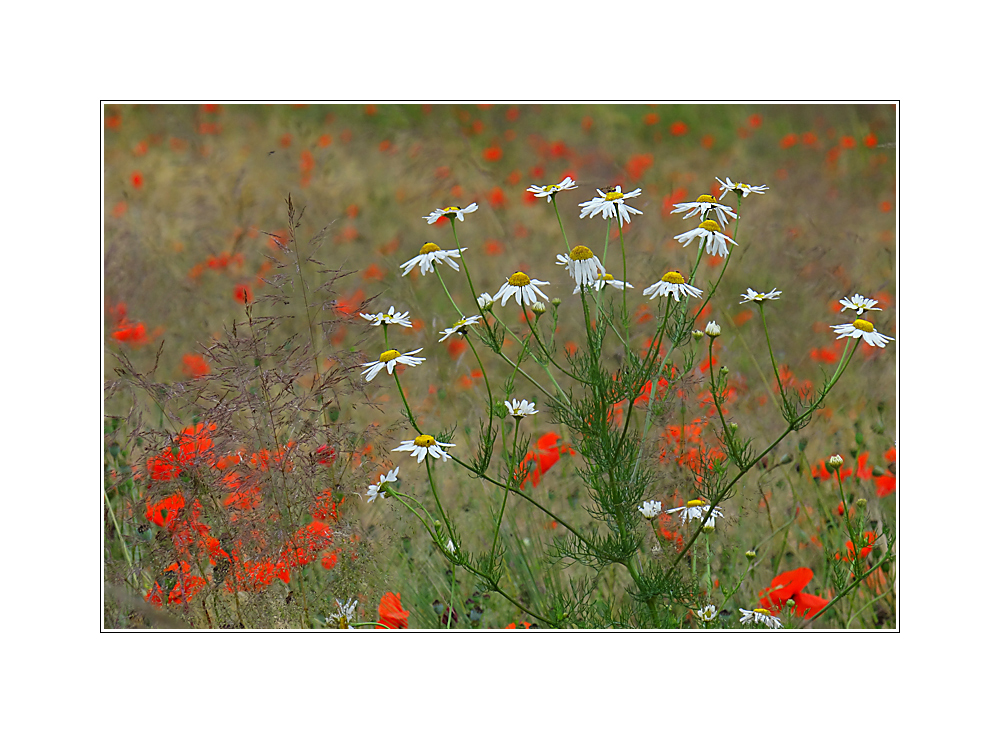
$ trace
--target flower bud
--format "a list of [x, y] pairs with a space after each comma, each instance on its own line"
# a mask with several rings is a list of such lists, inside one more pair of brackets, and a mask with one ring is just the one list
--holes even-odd
[[794, 600], [795, 599], [790, 598], [786, 601], [785, 605], [790, 609], [794, 608], [796, 604]]
[[702, 528], [702, 532], [705, 534], [710, 534], [715, 533], [716, 529], [714, 525], [705, 524]]
[[745, 556], [748, 561], [749, 562], [753, 561], [756, 557], [756, 553], [752, 550], [745, 552]]
[[709, 337], [713, 338], [718, 337], [721, 333], [721, 329], [718, 324], [714, 321], [710, 321], [705, 328], [705, 332]]
[[692, 334], [693, 338], [697, 341], [704, 337], [705, 333], [699, 330], [696, 330], [692, 332]]
[[531, 306], [531, 310], [539, 317], [543, 315], [547, 310], [547, 308], [545, 304], [539, 301], [537, 301]]
[[551, 301], [552, 305], [557, 308], [561, 305], [562, 302], [560, 298], [553, 298]]
[[724, 366], [720, 369], [720, 375], [724, 376], [728, 375], [729, 371], [728, 367]]
[[859, 498], [856, 503], [859, 508], [859, 509], [863, 510], [866, 508], [867, 504], [867, 500], [864, 498]]
[[738, 423], [734, 421], [729, 424], [729, 426], [730, 430], [735, 432], [739, 427]]
[[830, 469], [835, 469], [839, 468], [843, 465], [844, 461], [842, 457], [839, 454], [831, 456], [828, 460], [827, 463]]

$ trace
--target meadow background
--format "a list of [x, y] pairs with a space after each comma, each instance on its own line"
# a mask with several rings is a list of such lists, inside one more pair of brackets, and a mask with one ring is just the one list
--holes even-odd
[[[761, 440], [780, 431], [780, 418], [756, 310], [738, 303], [745, 288], [784, 291], [767, 318], [787, 386], [819, 385], [839, 353], [830, 325], [849, 321], [836, 301], [858, 292], [878, 299], [877, 330], [895, 336], [896, 191], [895, 112], [893, 105], [469, 105], [110, 105], [105, 108], [104, 356], [105, 408], [105, 626], [126, 627], [176, 623], [183, 626], [324, 627], [337, 599], [358, 598], [358, 616], [374, 621], [391, 593], [408, 628], [498, 628], [532, 622], [502, 599], [484, 597], [461, 571], [452, 592], [449, 565], [392, 502], [366, 503], [357, 496], [393, 462], [408, 464], [389, 450], [407, 436], [395, 390], [377, 380], [365, 386], [353, 366], [378, 358], [382, 336], [356, 315], [396, 306], [415, 320], [400, 340], [432, 359], [405, 376], [409, 399], [430, 420], [455, 429], [456, 455], [473, 451], [483, 387], [463, 341], [437, 342], [455, 318], [434, 279], [400, 275], [399, 266], [429, 240], [450, 248], [450, 229], [429, 226], [421, 217], [442, 206], [480, 205], [458, 228], [476, 291], [494, 293], [515, 269], [551, 282], [547, 294], [568, 301], [572, 288], [554, 259], [563, 244], [550, 207], [523, 189], [572, 176], [581, 187], [558, 198], [570, 242], [600, 249], [604, 225], [576, 218], [575, 206], [609, 184], [644, 190], [634, 204], [644, 212], [625, 228], [634, 306], [667, 266], [691, 269], [695, 253], [672, 238], [694, 225], [670, 213], [674, 204], [719, 191], [716, 177], [769, 185], [767, 194], [746, 199], [731, 268], [699, 325], [715, 319], [728, 337], [720, 344], [735, 392], [727, 415]], [[791, 458], [751, 472], [716, 533], [718, 574], [725, 580], [739, 574], [745, 550], [755, 548], [758, 562], [734, 601], [749, 608], [777, 574], [805, 566], [815, 573], [808, 592], [830, 599], [834, 553], [845, 551], [838, 495], [822, 463], [839, 452], [851, 474], [844, 488], [886, 527], [895, 530], [896, 353], [894, 341], [884, 350], [861, 346], [847, 375], [808, 427], [790, 436], [774, 454]], [[231, 490], [191, 520], [193, 488], [177, 476], [150, 482], [155, 459], [208, 416], [216, 420], [212, 458], [255, 454], [259, 471], [294, 432], [292, 459], [300, 489], [291, 502], [301, 521], [325, 521], [332, 534], [290, 574], [233, 592], [215, 578], [222, 554], [206, 554], [205, 585], [187, 599], [179, 587], [171, 521], [201, 521], [222, 547], [239, 539], [239, 529], [223, 540]], [[297, 355], [279, 353], [309, 319], [278, 278], [298, 265], [289, 249], [289, 195], [303, 245], [333, 222], [309, 252], [332, 272], [310, 271], [314, 287], [335, 274], [320, 328], [325, 359], [344, 368], [334, 425], [320, 427], [303, 404], [290, 402], [281, 440], [270, 443], [248, 433], [242, 412], [217, 410], [229, 398], [234, 354], [250, 354], [245, 334], [228, 341], [234, 322], [275, 316], [267, 361], [290, 366]], [[573, 579], [573, 568], [555, 573], [539, 559], [556, 528], [523, 505], [512, 505], [505, 528], [511, 588], [529, 605]], [[880, 577], [860, 591], [855, 614], [827, 614], [816, 626], [893, 628], [896, 619], [894, 577]], [[482, 485], [458, 471], [441, 470], [444, 494], [459, 511], [465, 544], [474, 546], [490, 531]], [[696, 377], [682, 412], [662, 415], [663, 502], [687, 498], [670, 426], [697, 424], [706, 414]], [[586, 503], [568, 451], [528, 490], [586, 524]], [[537, 438], [553, 432], [568, 447], [573, 438], [541, 413], [523, 423]], [[312, 381], [308, 365], [295, 362], [288, 393], [302, 393]], [[185, 491], [187, 516], [149, 511]], [[579, 322], [566, 316], [559, 335], [565, 344], [582, 343]], [[620, 592], [623, 578], [605, 578], [608, 598]], [[163, 617], [141, 608], [135, 597], [159, 604]], [[662, 525], [661, 538], [668, 548], [678, 527]], [[316, 512], [316, 500], [327, 488], [331, 505]], [[539, 396], [518, 388], [515, 395], [540, 402]]]

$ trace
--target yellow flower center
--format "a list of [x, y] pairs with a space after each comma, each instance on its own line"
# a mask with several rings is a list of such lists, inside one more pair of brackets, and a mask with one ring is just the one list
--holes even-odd
[[463, 320], [458, 321], [453, 324], [452, 328], [457, 328], [468, 325], [466, 319], [461, 319]]
[[613, 275], [607, 273], [603, 275], [598, 278], [605, 281], [611, 281], [614, 279]]
[[710, 231], [715, 232], [720, 232], [721, 230], [720, 226], [715, 222], [711, 220], [705, 220], [700, 223], [700, 228]]
[[530, 278], [522, 272], [516, 272], [508, 278], [508, 284], [517, 287], [523, 287], [530, 284]]
[[697, 499], [695, 500], [691, 500], [686, 503], [686, 507], [690, 508], [703, 506], [707, 503], [702, 500]]
[[385, 363], [391, 360], [399, 358], [402, 354], [397, 350], [389, 350], [380, 354], [380, 361]]
[[445, 207], [445, 208], [441, 210], [446, 213], [451, 212], [455, 212], [459, 211], [459, 207], [450, 206], [452, 207]]
[[683, 284], [685, 281], [683, 276], [679, 273], [675, 271], [668, 271], [662, 276], [661, 281], [676, 284]]
[[858, 319], [853, 322], [853, 326], [857, 329], [870, 333], [874, 332], [874, 327], [872, 323], [868, 321], [862, 319]]
[[702, 195], [697, 198], [697, 203], [718, 203], [715, 197], [711, 195]]
[[340, 629], [345, 630], [349, 628], [349, 620], [345, 617], [339, 617], [337, 624]]
[[624, 193], [617, 191], [612, 191], [605, 194], [605, 201], [612, 201], [624, 198]]
[[593, 252], [587, 247], [582, 245], [573, 248], [570, 253], [570, 259], [577, 261], [592, 259], [594, 256]]
[[438, 251], [440, 251], [440, 247], [434, 243], [430, 242], [426, 242], [421, 248], [419, 252], [420, 255], [423, 255]]
[[422, 435], [414, 440], [414, 445], [421, 447], [429, 447], [436, 444], [434, 437], [427, 435]]
[[542, 187], [542, 191], [545, 192], [549, 192], [556, 188], [558, 184], [549, 184], [551, 185], [546, 185]]
[[762, 614], [767, 616], [771, 616], [773, 615], [769, 610], [761, 608], [757, 608], [752, 610], [756, 613]]

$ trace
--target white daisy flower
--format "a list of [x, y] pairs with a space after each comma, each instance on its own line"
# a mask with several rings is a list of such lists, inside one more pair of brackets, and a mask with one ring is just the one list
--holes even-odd
[[705, 328], [705, 332], [708, 336], [713, 338], [717, 337], [721, 335], [721, 329], [719, 325], [714, 321], [710, 321]]
[[741, 303], [755, 302], [760, 303], [766, 300], [777, 300], [782, 292], [774, 289], [768, 293], [760, 293], [748, 287], [746, 294], [741, 294]]
[[442, 342], [451, 335], [457, 332], [465, 333], [468, 326], [476, 324], [481, 318], [481, 316], [477, 315], [476, 316], [464, 317], [455, 323], [449, 328], [447, 328], [439, 333], [443, 335], [442, 339], [439, 339], [439, 343]]
[[368, 503], [374, 502], [376, 498], [385, 498], [385, 494], [382, 491], [387, 483], [396, 482], [399, 470], [396, 466], [394, 469], [383, 475], [380, 475], [379, 480], [376, 484], [369, 485], [367, 493]]
[[642, 212], [625, 204], [623, 200], [641, 195], [641, 188], [628, 193], [622, 193], [620, 184], [610, 191], [597, 190], [598, 196], [590, 201], [579, 204], [582, 208], [580, 218], [589, 215], [592, 219], [597, 213], [601, 213], [603, 218], [622, 217], [626, 223], [630, 222], [629, 214], [642, 214]]
[[858, 318], [853, 323], [831, 326], [838, 335], [838, 339], [847, 337], [856, 338], [863, 338], [869, 345], [884, 348], [888, 342], [895, 339], [887, 336], [876, 331], [872, 323], [866, 320]]
[[727, 216], [734, 219], [738, 217], [730, 207], [720, 204], [714, 196], [706, 194], [701, 196], [694, 202], [674, 204], [674, 210], [671, 214], [687, 212], [683, 218], [686, 219], [699, 214], [701, 219], [707, 219], [709, 212], [715, 212], [720, 224], [724, 227], [728, 224]]
[[767, 609], [759, 608], [751, 610], [740, 608], [740, 610], [743, 615], [740, 620], [741, 624], [753, 623], [766, 625], [768, 627], [774, 629], [781, 629], [782, 625], [779, 619], [771, 614]]
[[638, 509], [641, 514], [647, 519], [652, 520], [660, 514], [662, 509], [662, 504], [658, 501], [645, 501]]
[[[612, 275], [606, 273], [598, 277], [588, 286], [596, 291], [600, 291], [605, 287], [612, 287], [622, 291], [626, 288], [634, 288], [631, 284], [623, 281], [614, 279]], [[580, 294], [581, 288], [579, 285], [574, 289], [573, 294]]]
[[451, 539], [449, 538], [444, 548], [449, 552], [453, 554], [456, 552], [456, 547]]
[[460, 221], [464, 221], [464, 214], [474, 212], [479, 208], [475, 202], [460, 210], [458, 207], [448, 207], [441, 209], [437, 209], [428, 216], [422, 217], [426, 219], [429, 224], [433, 224], [442, 217], [447, 217], [452, 219], [456, 218]]
[[573, 277], [579, 287], [583, 285], [592, 285], [597, 278], [605, 273], [605, 269], [599, 260], [589, 248], [581, 245], [573, 248], [568, 255], [564, 254], [557, 255], [557, 263], [564, 266]]
[[[680, 512], [680, 520], [682, 524], [699, 520], [703, 517], [707, 510], [709, 503], [703, 500], [696, 499], [687, 502], [684, 506], [668, 510], [664, 513], [671, 514]], [[724, 518], [724, 514], [716, 507], [705, 522], [706, 527], [715, 527], [715, 518]]]
[[730, 191], [736, 192], [738, 196], [745, 197], [752, 193], [757, 193], [763, 195], [765, 191], [769, 190], [768, 186], [764, 185], [759, 185], [755, 186], [742, 183], [733, 183], [727, 175], [726, 181], [724, 182], [716, 176], [716, 179], [720, 184], [723, 190], [719, 197], [720, 201]]
[[406, 366], [415, 366], [420, 364], [425, 358], [411, 356], [418, 353], [422, 350], [422, 347], [402, 355], [399, 351], [392, 349], [382, 353], [377, 361], [366, 363], [362, 366], [368, 369], [365, 375], [367, 381], [372, 381], [377, 374], [385, 367], [390, 375], [398, 362]]
[[465, 251], [469, 248], [442, 250], [436, 243], [426, 242], [420, 250], [418, 256], [404, 263], [400, 267], [403, 271], [402, 275], [407, 275], [419, 263], [422, 276], [434, 271], [434, 263], [446, 263], [455, 270], [459, 271], [459, 265], [455, 260], [460, 258], [460, 253]]
[[686, 247], [694, 238], [700, 238], [699, 248], [704, 246], [709, 255], [719, 255], [725, 257], [730, 253], [725, 243], [729, 242], [734, 245], [739, 245], [734, 240], [723, 233], [718, 223], [712, 220], [704, 220], [697, 228], [673, 237]]
[[684, 277], [678, 271], [668, 271], [662, 276], [661, 280], [644, 289], [643, 294], [650, 296], [650, 301], [659, 296], [668, 297], [673, 294], [675, 301], [680, 302], [681, 295], [696, 297], [701, 297], [703, 291], [685, 283]]
[[350, 624], [353, 619], [354, 613], [358, 602], [356, 599], [353, 603], [349, 603], [345, 606], [339, 599], [334, 599], [338, 607], [338, 611], [327, 616], [325, 620], [326, 624], [330, 625], [334, 625], [342, 629], [354, 629]]
[[529, 415], [537, 414], [539, 412], [535, 408], [535, 403], [524, 400], [519, 401], [515, 398], [513, 402], [509, 401], [505, 401], [510, 416], [519, 419]]
[[712, 621], [718, 616], [718, 612], [713, 604], [709, 604], [695, 612], [699, 619], [706, 623]]
[[530, 278], [522, 272], [515, 272], [500, 289], [496, 295], [492, 296], [494, 301], [499, 300], [504, 307], [508, 299], [513, 295], [519, 305], [523, 304], [529, 307], [535, 303], [540, 302], [538, 296], [548, 301], [547, 296], [536, 286], [541, 285], [548, 285], [548, 282]]
[[551, 202], [557, 193], [561, 191], [573, 189], [577, 187], [576, 183], [570, 176], [566, 176], [560, 183], [543, 186], [532, 185], [526, 190], [531, 193], [536, 197], [546, 196], [547, 202]]
[[487, 311], [491, 309], [494, 301], [492, 296], [487, 293], [481, 293], [477, 298], [477, 302], [479, 306], [483, 311]]
[[402, 441], [399, 447], [391, 450], [394, 451], [410, 451], [412, 457], [417, 457], [417, 462], [421, 463], [429, 453], [434, 458], [446, 461], [451, 457], [441, 447], [454, 447], [455, 444], [442, 443], [438, 443], [433, 436], [427, 435], [422, 435], [415, 439]]
[[361, 313], [361, 317], [369, 321], [372, 325], [376, 326], [386, 324], [394, 324], [409, 328], [413, 326], [408, 317], [409, 312], [402, 313], [400, 312], [394, 312], [394, 306], [390, 306], [388, 313], [380, 312], [376, 315]]
[[842, 306], [841, 313], [849, 308], [854, 309], [857, 313], [858, 317], [862, 316], [866, 311], [875, 310], [881, 311], [881, 308], [874, 307], [879, 301], [865, 297], [855, 293], [850, 299], [844, 298], [839, 301]]

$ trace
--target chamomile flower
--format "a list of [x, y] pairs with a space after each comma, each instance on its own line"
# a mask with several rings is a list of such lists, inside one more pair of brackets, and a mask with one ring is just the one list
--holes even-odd
[[[622, 291], [626, 288], [634, 288], [631, 284], [623, 281], [614, 279], [612, 275], [606, 273], [598, 277], [589, 285], [594, 291], [599, 291], [606, 287], [612, 287]], [[579, 285], [574, 289], [573, 294], [580, 294], [581, 288]]]
[[566, 176], [560, 183], [543, 186], [531, 185], [526, 191], [532, 193], [536, 197], [540, 197], [545, 196], [547, 202], [551, 202], [557, 193], [561, 191], [573, 189], [577, 187], [576, 183], [570, 176]]
[[548, 301], [548, 297], [536, 286], [549, 284], [548, 282], [530, 278], [522, 272], [514, 272], [500, 289], [496, 295], [492, 296], [494, 301], [499, 300], [504, 307], [508, 299], [513, 296], [519, 305], [530, 306], [539, 301], [539, 296]]
[[[700, 499], [696, 499], [687, 502], [684, 506], [672, 509], [666, 511], [667, 514], [679, 513], [681, 524], [692, 522], [699, 520], [703, 517], [707, 510], [709, 503]], [[705, 526], [714, 528], [716, 518], [724, 518], [724, 514], [716, 507], [705, 522]]]
[[449, 538], [444, 548], [450, 553], [454, 554], [456, 551], [456, 547], [453, 541]]
[[715, 221], [706, 219], [697, 228], [673, 237], [686, 247], [695, 238], [700, 238], [699, 247], [704, 246], [708, 254], [725, 257], [730, 253], [725, 243], [739, 244], [723, 233], [719, 224]]
[[751, 610], [740, 608], [740, 610], [743, 615], [740, 620], [741, 624], [753, 623], [756, 624], [761, 624], [773, 629], [781, 629], [782, 625], [779, 619], [771, 614], [767, 609], [759, 608]]
[[377, 498], [385, 498], [383, 491], [387, 483], [396, 482], [399, 470], [396, 466], [394, 469], [383, 475], [380, 475], [379, 480], [376, 484], [369, 485], [367, 493], [367, 502], [371, 503]]
[[674, 204], [674, 210], [671, 214], [687, 212], [683, 218], [686, 219], [699, 214], [701, 219], [707, 219], [710, 212], [715, 212], [720, 224], [724, 227], [728, 224], [727, 216], [734, 219], [738, 217], [730, 207], [720, 204], [714, 196], [706, 194], [701, 196], [694, 202]]
[[405, 277], [416, 265], [420, 265], [421, 275], [425, 275], [429, 272], [434, 272], [434, 263], [447, 263], [453, 270], [459, 271], [459, 265], [455, 260], [460, 258], [462, 252], [469, 248], [442, 250], [436, 243], [426, 242], [421, 248], [417, 256], [399, 266]]
[[598, 196], [588, 202], [580, 203], [581, 210], [580, 219], [588, 215], [592, 218], [599, 212], [606, 219], [612, 217], [624, 219], [625, 223], [630, 223], [629, 214], [642, 214], [642, 212], [625, 204], [624, 199], [636, 197], [641, 194], [641, 188], [628, 193], [622, 193], [620, 184], [612, 190], [606, 191], [597, 190]]
[[509, 401], [505, 401], [510, 416], [519, 419], [529, 415], [533, 415], [539, 413], [535, 407], [535, 403], [524, 400], [519, 401], [515, 398], [513, 402]]
[[477, 315], [476, 316], [464, 317], [455, 323], [451, 327], [439, 332], [443, 335], [442, 339], [439, 339], [439, 343], [442, 342], [451, 335], [458, 332], [465, 334], [468, 326], [476, 324], [481, 318], [481, 316]]
[[715, 606], [710, 604], [696, 611], [696, 615], [704, 622], [707, 623], [713, 620], [718, 616], [718, 612]]
[[334, 599], [338, 607], [338, 611], [327, 616], [325, 620], [326, 624], [336, 626], [341, 629], [354, 629], [350, 624], [353, 619], [354, 614], [358, 601], [349, 602], [346, 606], [338, 599]]
[[872, 346], [876, 346], [884, 349], [888, 342], [895, 339], [887, 336], [876, 331], [872, 323], [864, 319], [858, 318], [853, 323], [831, 326], [838, 335], [838, 339], [847, 337], [856, 338], [863, 338], [865, 342]]
[[659, 281], [644, 289], [643, 294], [650, 296], [650, 301], [659, 296], [664, 297], [674, 296], [675, 301], [680, 302], [681, 295], [696, 297], [701, 297], [703, 291], [685, 283], [684, 277], [678, 271], [667, 271]]
[[721, 200], [730, 191], [735, 191], [739, 197], [746, 197], [751, 193], [755, 193], [763, 195], [769, 189], [767, 185], [759, 185], [755, 186], [742, 183], [733, 183], [727, 175], [725, 183], [717, 177], [716, 178], [723, 190], [719, 198]]
[[605, 269], [593, 252], [588, 247], [580, 245], [572, 249], [568, 255], [564, 254], [557, 255], [557, 263], [564, 266], [573, 277], [577, 284], [578, 289], [582, 285], [592, 285], [597, 278], [605, 273]]
[[437, 442], [433, 436], [427, 435], [420, 435], [416, 439], [402, 441], [399, 447], [392, 449], [392, 451], [409, 451], [412, 457], [416, 457], [419, 464], [426, 458], [428, 454], [432, 457], [446, 462], [450, 457], [441, 447], [454, 447], [455, 444], [441, 443]]
[[493, 297], [488, 293], [481, 293], [477, 298], [477, 302], [479, 306], [483, 311], [487, 311], [491, 310], [494, 301]]
[[662, 505], [660, 501], [645, 501], [638, 509], [641, 514], [647, 519], [651, 520], [657, 517], [661, 513]]
[[365, 373], [366, 381], [372, 381], [384, 367], [390, 375], [398, 362], [406, 366], [415, 366], [420, 364], [425, 358], [411, 356], [422, 351], [422, 347], [402, 355], [399, 351], [392, 349], [382, 353], [377, 361], [366, 363], [363, 365], [367, 370]]
[[441, 217], [446, 217], [452, 219], [456, 218], [460, 221], [464, 221], [464, 214], [474, 212], [479, 208], [475, 202], [466, 207], [461, 209], [457, 207], [448, 207], [441, 209], [437, 209], [427, 216], [421, 217], [426, 219], [429, 224], [433, 224], [438, 221]]
[[714, 321], [710, 321], [705, 328], [705, 334], [711, 338], [715, 338], [721, 335], [721, 327]]
[[859, 318], [867, 311], [876, 310], [880, 311], [883, 309], [875, 307], [879, 300], [867, 298], [859, 294], [856, 294], [849, 299], [844, 298], [839, 301], [842, 306], [841, 313], [849, 308], [855, 310]]
[[389, 324], [395, 324], [408, 328], [412, 327], [412, 323], [408, 318], [409, 312], [402, 313], [394, 311], [394, 306], [390, 306], [388, 313], [379, 312], [378, 314], [369, 314], [361, 313], [361, 317], [369, 321], [374, 326]]
[[745, 303], [754, 302], [761, 303], [766, 300], [777, 300], [782, 292], [775, 289], [767, 293], [760, 293], [748, 287], [746, 294], [741, 294], [741, 303]]

